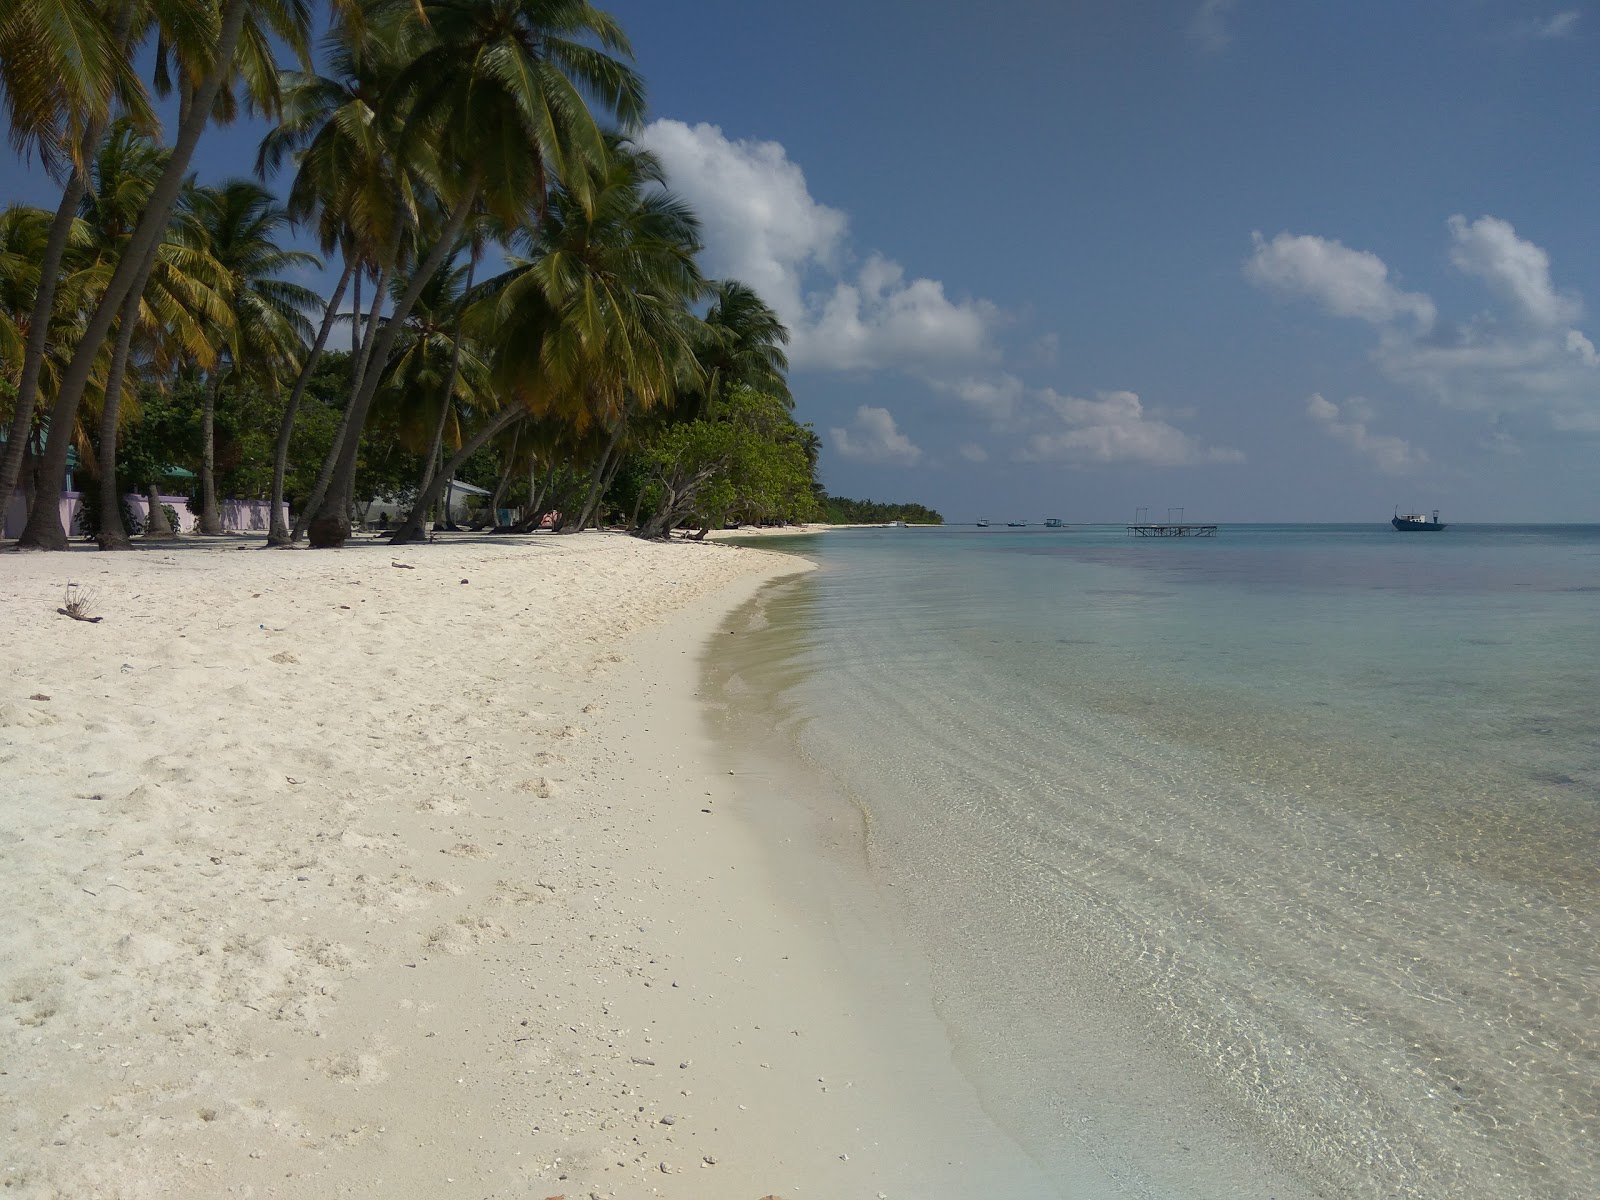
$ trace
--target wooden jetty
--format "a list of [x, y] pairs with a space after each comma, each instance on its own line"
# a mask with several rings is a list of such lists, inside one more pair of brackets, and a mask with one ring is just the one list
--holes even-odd
[[1196, 524], [1184, 522], [1184, 508], [1169, 508], [1167, 522], [1149, 522], [1147, 508], [1141, 507], [1136, 511], [1135, 522], [1126, 527], [1131, 536], [1167, 538], [1180, 537], [1216, 537], [1219, 526], [1212, 524]]
[[1213, 537], [1217, 535], [1218, 526], [1213, 524], [1161, 523], [1159, 524], [1130, 524], [1127, 528], [1129, 534], [1139, 537]]

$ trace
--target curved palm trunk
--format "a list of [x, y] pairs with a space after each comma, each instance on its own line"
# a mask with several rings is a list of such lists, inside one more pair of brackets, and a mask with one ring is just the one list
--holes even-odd
[[219, 371], [214, 371], [206, 392], [202, 413], [202, 501], [198, 524], [200, 533], [213, 536], [221, 535], [223, 531], [216, 490], [214, 430], [216, 405], [221, 391], [223, 377]]
[[384, 367], [405, 321], [421, 292], [440, 268], [464, 225], [469, 209], [476, 200], [477, 184], [475, 179], [464, 191], [451, 213], [435, 245], [415, 272], [386, 325], [376, 339], [358, 392], [351, 403], [351, 420], [332, 480], [316, 514], [307, 527], [311, 545], [315, 548], [338, 548], [347, 540], [350, 529], [349, 511], [361, 433]]
[[270, 547], [290, 544], [291, 534], [283, 506], [287, 460], [296, 416], [310, 379], [315, 370], [337, 317], [338, 307], [355, 269], [355, 260], [347, 258], [343, 273], [329, 301], [317, 336], [301, 368], [283, 414], [275, 448], [274, 469], [270, 505], [269, 533], [267, 543]]
[[107, 380], [101, 418], [98, 461], [100, 506], [97, 542], [101, 550], [130, 550], [131, 543], [122, 519], [122, 500], [117, 480], [116, 459], [119, 412], [122, 388], [142, 294], [131, 292], [124, 304]]
[[[0, 504], [8, 504], [18, 483], [34, 411], [38, 401], [38, 389], [64, 254], [80, 202], [88, 189], [88, 162], [102, 138], [109, 122], [109, 113], [90, 119], [79, 142], [79, 151], [51, 226], [39, 271], [11, 429], [0, 462]], [[117, 47], [127, 45], [135, 5], [131, 1], [120, 4], [112, 36]]]
[[175, 532], [166, 515], [160, 500], [159, 481], [152, 481], [148, 487], [148, 507], [143, 538], [148, 540], [169, 539], [175, 536]]
[[613, 470], [612, 459], [615, 454], [627, 421], [628, 411], [626, 405], [615, 426], [605, 449], [592, 474], [589, 492], [579, 517], [570, 530], [574, 533], [581, 532], [594, 518], [605, 489], [609, 481], [608, 468]]
[[50, 415], [50, 430], [40, 468], [40, 484], [19, 544], [28, 548], [66, 550], [67, 538], [60, 521], [58, 499], [64, 480], [73, 427], [94, 362], [129, 291], [133, 289], [144, 261], [164, 231], [220, 86], [232, 69], [234, 56], [248, 7], [248, 0], [224, 0], [215, 61], [198, 88], [180, 125], [169, 160], [155, 186], [140, 221], [87, 326], [65, 374]]
[[[41, 264], [15, 409], [0, 465], [0, 497], [8, 502], [18, 483], [31, 425], [38, 399], [38, 384], [48, 343], [50, 320], [54, 312], [54, 298], [66, 245], [79, 204], [87, 190], [86, 178], [74, 168], [52, 224]], [[102, 122], [91, 126], [97, 140], [104, 127]], [[90, 147], [87, 132], [83, 143], [86, 155]]]
[[[426, 490], [432, 482], [436, 463], [441, 457], [443, 434], [451, 408], [454, 386], [459, 370], [462, 320], [466, 305], [466, 298], [472, 289], [477, 261], [477, 253], [475, 247], [469, 258], [469, 264], [460, 310], [457, 314], [452, 333], [452, 349], [441, 398], [441, 411], [430, 444], [420, 490]], [[448, 504], [445, 513], [445, 524], [449, 524]]]
[[[379, 310], [392, 272], [392, 265], [384, 265], [376, 279], [372, 306], [352, 366], [351, 392], [339, 425], [309, 497], [294, 525], [290, 540], [297, 541], [303, 536], [308, 525], [322, 505], [337, 466], [354, 414], [354, 401], [362, 386], [376, 328]], [[390, 263], [398, 249], [399, 235], [398, 230], [391, 246]], [[356, 285], [359, 292], [360, 277], [358, 273]]]
[[474, 529], [482, 529], [486, 523], [490, 528], [499, 528], [499, 510], [505, 494], [508, 489], [515, 466], [515, 457], [520, 434], [520, 426], [514, 429], [512, 442], [504, 470], [489, 503], [487, 522], [482, 519], [474, 524]]
[[419, 494], [406, 518], [390, 538], [391, 545], [422, 539], [426, 513], [439, 498], [447, 483], [465, 462], [492, 438], [528, 414], [519, 406], [513, 404], [500, 412], [481, 430], [463, 445], [442, 471], [438, 472], [428, 488]]

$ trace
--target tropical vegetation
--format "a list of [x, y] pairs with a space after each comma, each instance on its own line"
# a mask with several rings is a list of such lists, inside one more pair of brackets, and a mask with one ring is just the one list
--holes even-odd
[[820, 513], [818, 520], [828, 524], [871, 524], [901, 521], [911, 524], [944, 524], [940, 513], [917, 503], [881, 503], [870, 500], [855, 500], [823, 494], [819, 497]]
[[[29, 0], [0, 7], [0, 94], [13, 150], [41, 162], [60, 184], [55, 212], [13, 205], [0, 212], [0, 498], [21, 487], [29, 498], [21, 545], [58, 550], [68, 543], [57, 500], [71, 468], [92, 482], [82, 518], [106, 550], [171, 533], [158, 495], [183, 486], [202, 533], [223, 529], [220, 496], [265, 501], [271, 513], [269, 543], [341, 546], [376, 501], [401, 512], [389, 535], [399, 542], [451, 522], [460, 485], [480, 498], [472, 522], [502, 532], [620, 524], [647, 538], [704, 532], [733, 522], [938, 518], [914, 505], [868, 519], [817, 483], [819, 439], [792, 415], [786, 329], [752, 287], [703, 274], [697, 216], [673, 193], [662, 164], [633, 140], [646, 110], [626, 33], [588, 0], [334, 0], [319, 30], [309, 0]], [[269, 122], [252, 179], [200, 180], [193, 174], [197, 147], [210, 129], [251, 111]], [[130, 491], [150, 497], [141, 531], [125, 499]], [[333, 278], [319, 295], [301, 281]]]

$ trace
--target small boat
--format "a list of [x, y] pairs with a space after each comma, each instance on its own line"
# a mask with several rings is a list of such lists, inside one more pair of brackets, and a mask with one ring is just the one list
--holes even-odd
[[1023, 521], [1011, 521], [1007, 522], [1007, 527], [1015, 528], [1026, 527], [1027, 522]]
[[977, 527], [982, 528], [988, 528], [991, 523], [988, 519], [979, 519], [976, 523]]
[[1397, 531], [1441, 531], [1447, 526], [1439, 520], [1439, 510], [1433, 510], [1430, 518], [1427, 514], [1417, 513], [1399, 514], [1397, 509], [1392, 519], [1393, 528]]
[[1047, 518], [1044, 522], [1045, 527], [1050, 528], [1063, 528], [1065, 524], [1064, 520], [1059, 518]]

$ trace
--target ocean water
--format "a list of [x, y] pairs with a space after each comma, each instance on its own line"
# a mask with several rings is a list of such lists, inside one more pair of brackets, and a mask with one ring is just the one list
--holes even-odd
[[1070, 1164], [1092, 1157], [1118, 1185], [1113, 1195], [1576, 1198], [1600, 1193], [1600, 527], [1453, 527], [1440, 534], [1401, 534], [1376, 526], [1225, 526], [1216, 540], [1130, 540], [1122, 528], [840, 531], [782, 546], [820, 561], [818, 573], [773, 589], [715, 668], [740, 719], [761, 724], [859, 814], [864, 868], [927, 963], [940, 1021], [986, 1108], [1068, 1196], [1077, 1197]]

